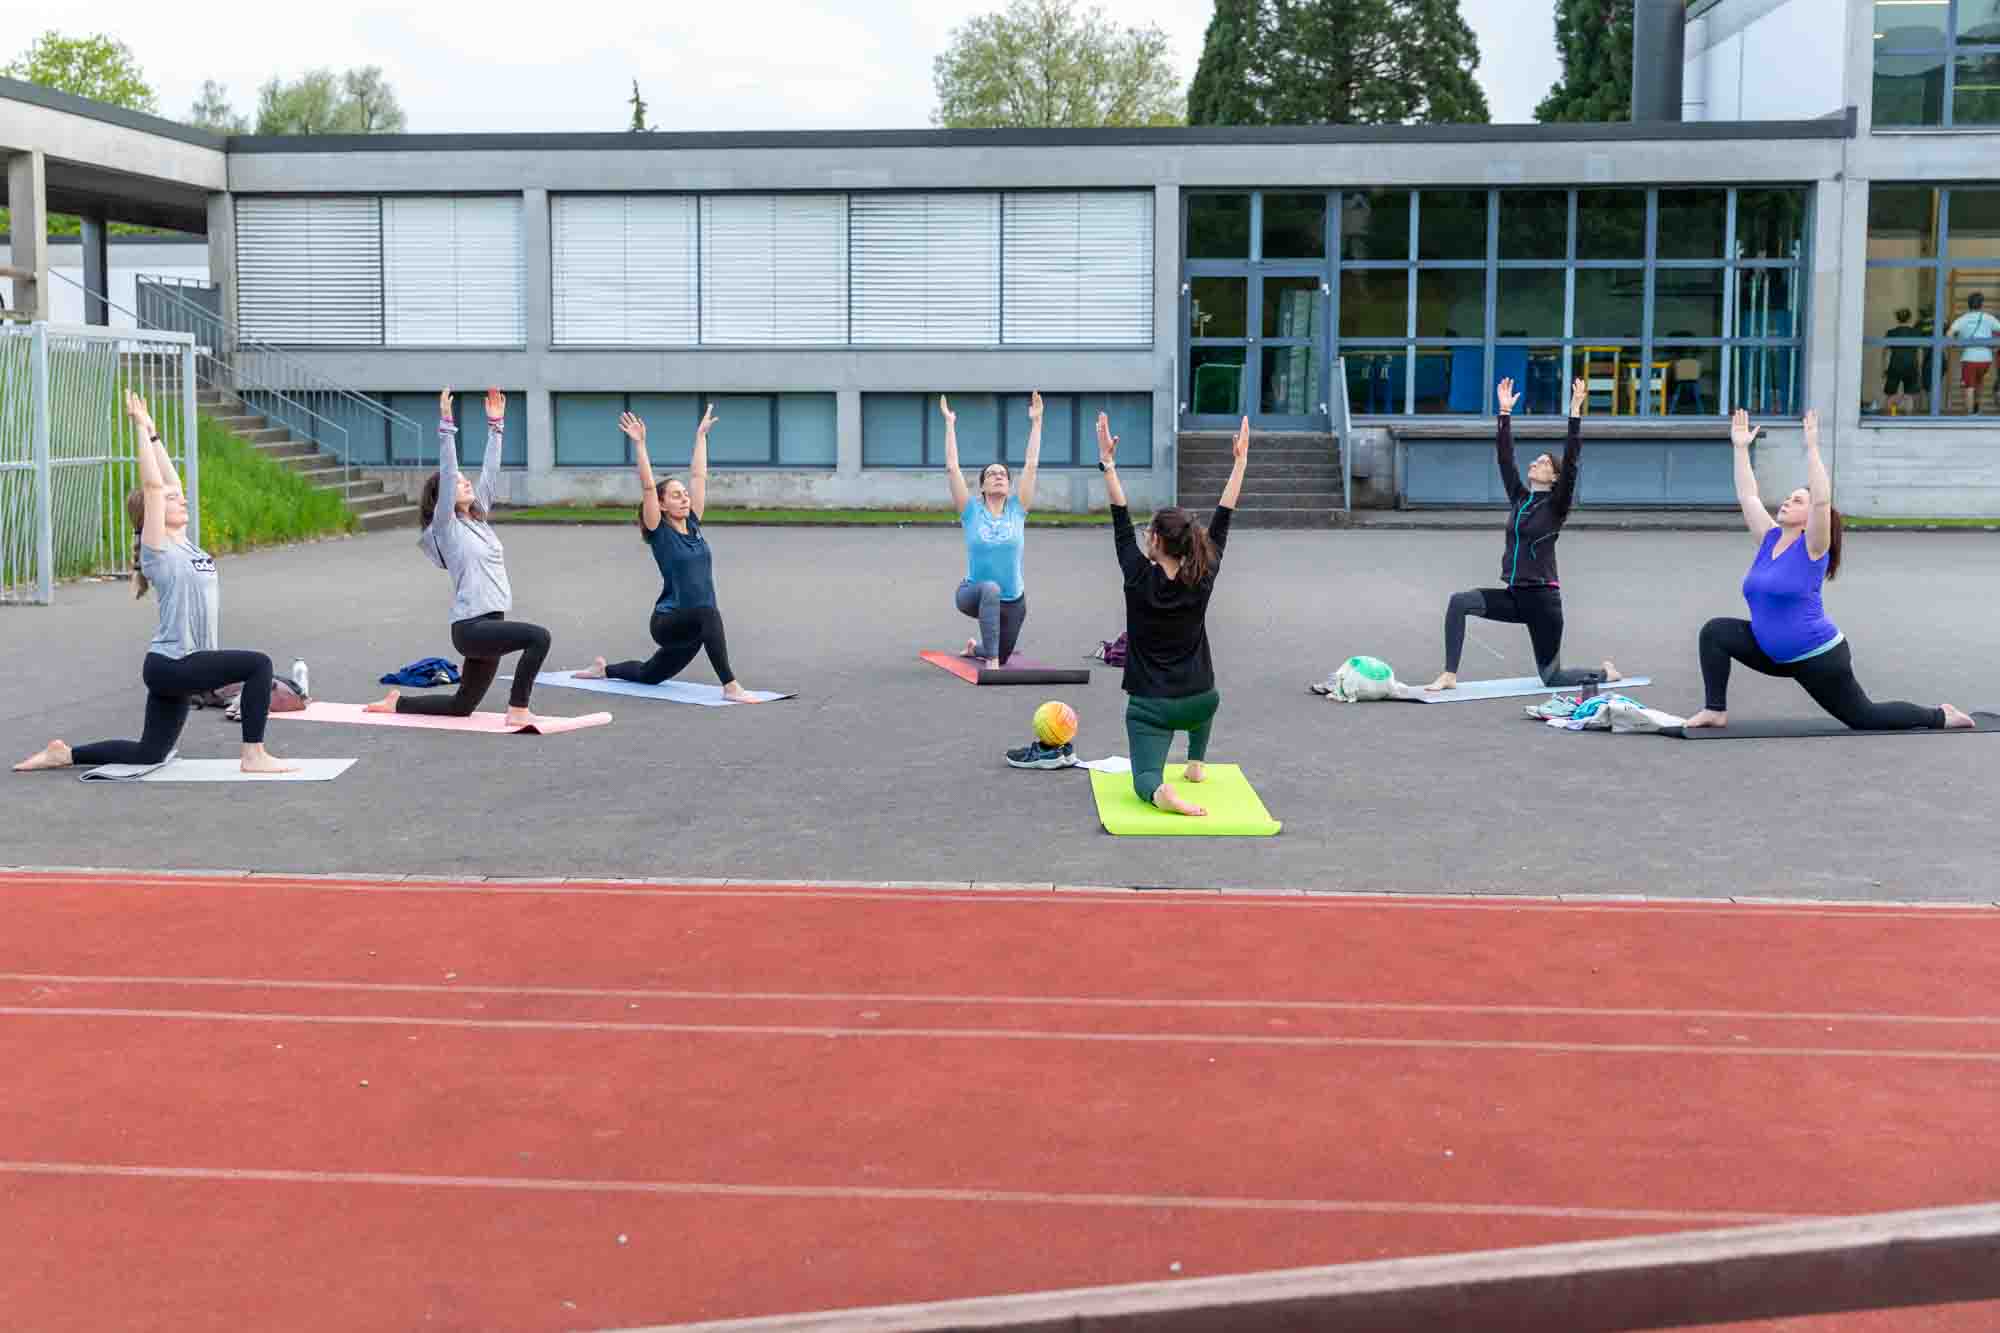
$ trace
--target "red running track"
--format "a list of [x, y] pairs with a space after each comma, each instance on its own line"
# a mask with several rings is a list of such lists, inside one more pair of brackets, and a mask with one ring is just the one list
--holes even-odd
[[[10, 1328], [338, 1330], [606, 1328], [1233, 1272], [2000, 1199], [1999, 911], [1007, 891], [425, 882], [30, 874], [0, 876], [0, 1307]], [[1989, 1330], [2000, 1308], [1963, 1306], [1764, 1327]]]

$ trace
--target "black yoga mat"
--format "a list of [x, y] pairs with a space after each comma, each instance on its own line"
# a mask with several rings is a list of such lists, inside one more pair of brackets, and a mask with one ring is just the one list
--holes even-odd
[[1893, 730], [1857, 730], [1846, 727], [1832, 718], [1780, 719], [1743, 722], [1733, 722], [1725, 728], [1664, 728], [1659, 734], [1666, 737], [1691, 740], [1762, 739], [1817, 737], [1939, 736], [2000, 732], [2000, 713], [1982, 712], [1971, 713], [1977, 725], [1969, 732], [1965, 729], [1934, 730], [1925, 728]]
[[1039, 667], [980, 667], [975, 683], [979, 685], [1030, 685], [1087, 684], [1090, 680], [1090, 669]]

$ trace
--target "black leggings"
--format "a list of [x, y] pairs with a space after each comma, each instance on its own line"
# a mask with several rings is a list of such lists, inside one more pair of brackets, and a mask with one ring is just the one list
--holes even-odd
[[459, 688], [452, 696], [399, 697], [396, 712], [429, 715], [471, 716], [496, 678], [502, 657], [517, 651], [522, 655], [511, 684], [509, 706], [526, 709], [537, 676], [551, 647], [550, 632], [537, 625], [506, 620], [497, 612], [453, 623], [451, 632], [452, 642], [464, 659]]
[[649, 631], [659, 650], [645, 661], [629, 660], [606, 666], [606, 677], [654, 685], [676, 676], [704, 648], [718, 681], [725, 687], [736, 680], [729, 661], [723, 622], [717, 607], [681, 608], [667, 613], [655, 612], [649, 621]]
[[1878, 703], [1871, 700], [1859, 684], [1852, 667], [1850, 646], [1844, 640], [1828, 651], [1794, 663], [1775, 662], [1759, 647], [1748, 620], [1718, 617], [1706, 623], [1699, 635], [1699, 653], [1707, 709], [1717, 712], [1727, 711], [1727, 689], [1732, 660], [1768, 676], [1795, 679], [1828, 714], [1854, 730], [1943, 729], [1946, 723], [1943, 710], [1899, 701]]
[[1515, 588], [1489, 588], [1457, 592], [1449, 600], [1445, 625], [1445, 671], [1457, 675], [1464, 645], [1466, 616], [1474, 616], [1498, 622], [1526, 624], [1539, 677], [1548, 686], [1572, 686], [1606, 681], [1602, 669], [1562, 669], [1559, 663], [1564, 621], [1560, 590], [1553, 586], [1526, 586]]
[[197, 651], [178, 659], [150, 652], [143, 662], [142, 677], [148, 691], [143, 732], [140, 741], [106, 741], [73, 747], [73, 762], [84, 765], [163, 763], [174, 749], [190, 712], [193, 697], [233, 683], [241, 683], [241, 733], [244, 744], [263, 743], [274, 668], [264, 653], [243, 650]]

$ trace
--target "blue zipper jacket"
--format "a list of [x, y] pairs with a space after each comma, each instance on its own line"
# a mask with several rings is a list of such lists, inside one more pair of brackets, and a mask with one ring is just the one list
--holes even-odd
[[1553, 489], [1542, 492], [1530, 490], [1520, 476], [1513, 452], [1510, 415], [1499, 416], [1496, 444], [1497, 464], [1511, 504], [1501, 567], [1502, 580], [1507, 587], [1559, 587], [1554, 546], [1573, 503], [1580, 464], [1581, 443], [1580, 418], [1569, 417], [1566, 444]]

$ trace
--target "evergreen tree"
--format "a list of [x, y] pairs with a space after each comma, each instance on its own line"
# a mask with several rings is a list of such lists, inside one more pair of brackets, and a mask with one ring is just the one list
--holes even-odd
[[1630, 120], [1634, 0], [1555, 0], [1555, 27], [1563, 74], [1535, 110], [1539, 122], [1601, 122]]
[[1269, 0], [1216, 0], [1215, 12], [1207, 28], [1202, 55], [1188, 93], [1188, 123], [1200, 125], [1244, 125], [1269, 123], [1263, 100], [1264, 87], [1259, 62], [1266, 45], [1272, 6]]
[[1460, 13], [1459, 0], [1403, 0], [1398, 6], [1403, 27], [1399, 40], [1406, 46], [1417, 78], [1410, 90], [1415, 99], [1405, 119], [1413, 123], [1488, 123], [1492, 116], [1483, 90], [1475, 75], [1480, 59], [1477, 38]]
[[632, 86], [632, 95], [628, 102], [632, 109], [632, 117], [628, 129], [632, 132], [647, 132], [654, 128], [647, 123], [648, 106], [641, 95], [639, 85], [635, 77]]

